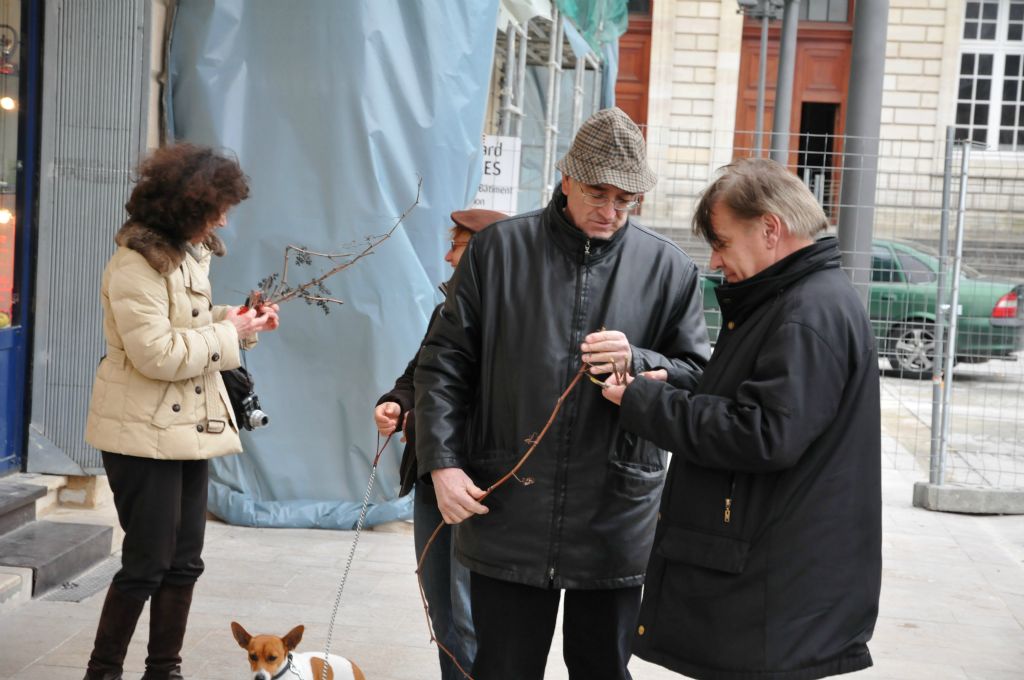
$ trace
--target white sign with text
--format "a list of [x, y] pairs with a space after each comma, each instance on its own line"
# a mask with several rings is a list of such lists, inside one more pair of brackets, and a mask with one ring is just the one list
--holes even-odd
[[480, 184], [471, 208], [496, 210], [511, 215], [516, 213], [521, 157], [521, 139], [514, 137], [483, 135], [483, 171]]

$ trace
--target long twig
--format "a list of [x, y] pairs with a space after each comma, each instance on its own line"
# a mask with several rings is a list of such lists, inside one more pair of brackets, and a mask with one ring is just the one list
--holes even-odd
[[[539, 445], [555, 420], [565, 400], [587, 372], [588, 364], [583, 364], [569, 385], [559, 397], [545, 425], [539, 434], [527, 440], [531, 443], [529, 448], [519, 460], [516, 465], [498, 480], [490, 485], [478, 501], [484, 500], [516, 474], [530, 457]], [[417, 563], [417, 579], [431, 640], [450, 658], [465, 678], [472, 679], [468, 672], [460, 665], [454, 654], [443, 645], [436, 637], [429, 615], [429, 606], [425, 593], [423, 581], [422, 568], [428, 552], [437, 536], [445, 525], [443, 520], [433, 531], [423, 550]]]
[[[420, 201], [423, 180], [420, 176], [417, 185], [416, 198], [397, 219], [389, 231], [376, 237], [368, 237], [366, 246], [356, 253], [323, 253], [290, 244], [285, 249], [281, 278], [266, 297], [266, 304], [279, 304], [300, 297], [313, 300], [338, 302], [336, 300], [311, 295], [306, 291], [321, 286], [325, 280], [349, 267], [372, 253], [374, 249], [390, 237]], [[289, 263], [293, 252], [297, 252], [309, 257], [318, 256], [333, 261], [347, 257], [345, 261], [309, 281], [294, 288], [288, 288], [287, 283]]]
[[328, 297], [323, 297], [310, 295], [306, 295], [304, 299], [315, 302], [319, 301], [328, 302], [332, 302], [340, 305], [344, 304], [342, 300], [334, 298]]

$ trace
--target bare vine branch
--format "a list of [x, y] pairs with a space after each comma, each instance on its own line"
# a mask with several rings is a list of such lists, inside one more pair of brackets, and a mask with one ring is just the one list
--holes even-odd
[[[532, 478], [525, 478], [531, 481], [520, 480], [516, 473], [520, 470], [539, 445], [555, 420], [565, 400], [585, 375], [590, 375], [587, 371], [589, 366], [584, 363], [568, 386], [559, 397], [545, 425], [539, 434], [532, 435], [525, 441], [531, 445], [514, 467], [490, 486], [479, 500], [481, 502], [513, 477], [527, 485], [532, 484]], [[431, 640], [450, 658], [465, 678], [472, 679], [468, 672], [460, 665], [454, 654], [443, 645], [436, 637], [429, 615], [429, 606], [426, 598], [423, 581], [422, 568], [428, 552], [445, 523], [442, 521], [433, 531], [423, 550], [417, 563], [416, 571], [418, 584]]]
[[[395, 231], [403, 222], [420, 201], [423, 180], [420, 176], [417, 185], [416, 198], [396, 220], [392, 227], [383, 234], [365, 237], [364, 245], [351, 252], [341, 252], [333, 253], [316, 251], [299, 245], [291, 244], [286, 246], [280, 276], [273, 274], [260, 281], [259, 288], [263, 295], [264, 304], [279, 304], [301, 297], [311, 304], [317, 304], [327, 311], [327, 302], [342, 304], [342, 301], [332, 297], [324, 285], [325, 280], [350, 267], [360, 260], [372, 254], [377, 247], [392, 236]], [[294, 258], [295, 265], [311, 265], [314, 257], [324, 259], [337, 264], [325, 272], [302, 284], [292, 287], [288, 283], [289, 268]]]
[[330, 302], [338, 304], [344, 304], [342, 300], [334, 298], [328, 297], [322, 297], [310, 295], [306, 295], [302, 296], [308, 301], [315, 302]]

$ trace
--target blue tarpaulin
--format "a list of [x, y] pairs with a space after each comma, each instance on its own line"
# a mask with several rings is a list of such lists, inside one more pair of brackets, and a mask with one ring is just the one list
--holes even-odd
[[[378, 439], [371, 415], [377, 397], [389, 388], [417, 349], [436, 298], [436, 285], [451, 274], [442, 258], [447, 247], [448, 213], [471, 204], [481, 172], [481, 139], [493, 56], [498, 0], [450, 0], [422, 4], [391, 0], [279, 2], [275, 0], [178, 0], [169, 51], [168, 126], [172, 138], [226, 148], [235, 153], [251, 181], [251, 197], [231, 212], [223, 235], [229, 254], [213, 263], [212, 276], [217, 302], [240, 302], [262, 277], [281, 270], [285, 246], [291, 242], [317, 251], [350, 252], [368, 236], [385, 233], [415, 200], [419, 177], [423, 183], [419, 202], [394, 235], [371, 255], [327, 281], [331, 296], [345, 301], [327, 314], [298, 300], [283, 305], [281, 330], [263, 335], [257, 348], [246, 356], [263, 408], [271, 417], [270, 427], [243, 435], [244, 454], [217, 459], [211, 466], [210, 511], [232, 523], [263, 526], [350, 528], [356, 524]], [[367, 520], [370, 525], [411, 515], [410, 498], [396, 499], [400, 445], [396, 440], [382, 458]], [[313, 268], [290, 267], [291, 283], [312, 279]]]

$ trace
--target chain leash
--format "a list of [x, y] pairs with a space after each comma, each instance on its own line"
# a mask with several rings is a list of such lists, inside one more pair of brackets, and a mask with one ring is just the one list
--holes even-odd
[[388, 435], [383, 444], [380, 444], [380, 434], [377, 438], [378, 447], [371, 470], [355, 532], [343, 573], [337, 589], [326, 637], [326, 641], [324, 649], [324, 663], [320, 676], [320, 680], [328, 680], [329, 656], [335, 621], [340, 605], [343, 592], [351, 567], [361, 534], [367, 511], [371, 492], [374, 484], [379, 461], [383, 451], [387, 447], [392, 435]]

